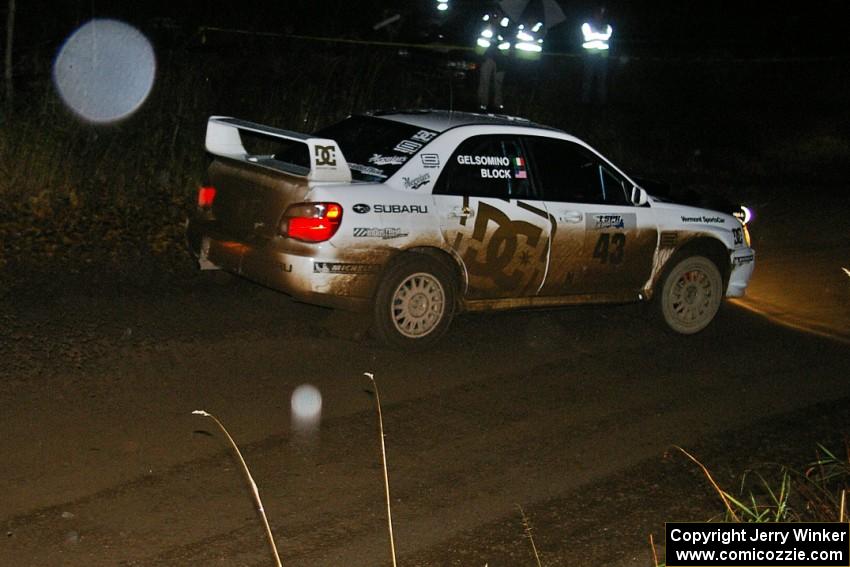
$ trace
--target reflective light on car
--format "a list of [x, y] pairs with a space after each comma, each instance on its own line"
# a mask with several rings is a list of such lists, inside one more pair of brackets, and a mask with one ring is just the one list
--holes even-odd
[[331, 238], [336, 232], [341, 222], [343, 211], [341, 205], [334, 203], [300, 203], [288, 208], [280, 224], [280, 235], [307, 242], [322, 242]]
[[306, 431], [312, 431], [318, 428], [321, 419], [322, 403], [322, 396], [319, 390], [315, 386], [308, 384], [304, 384], [296, 387], [291, 396], [291, 416], [293, 429], [303, 432]]
[[209, 186], [203, 186], [199, 188], [197, 202], [199, 208], [204, 209], [210, 209], [212, 206], [216, 195], [216, 191], [215, 187]]

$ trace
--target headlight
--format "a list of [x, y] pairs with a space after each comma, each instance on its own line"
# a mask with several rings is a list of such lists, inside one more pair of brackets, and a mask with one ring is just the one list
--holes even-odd
[[732, 214], [742, 222], [742, 224], [747, 225], [751, 221], [754, 216], [752, 210], [747, 207], [742, 205], [740, 208], [740, 210]]

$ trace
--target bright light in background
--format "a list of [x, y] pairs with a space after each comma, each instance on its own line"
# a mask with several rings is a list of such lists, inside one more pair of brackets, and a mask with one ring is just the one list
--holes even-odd
[[321, 419], [322, 401], [322, 397], [320, 391], [315, 387], [309, 384], [304, 384], [297, 387], [293, 392], [291, 398], [292, 423], [294, 429], [304, 431], [309, 431], [317, 429]]
[[71, 110], [84, 119], [96, 123], [108, 123], [128, 117], [142, 105], [152, 89], [156, 70], [156, 63], [152, 45], [144, 35], [132, 26], [116, 20], [104, 19], [95, 19], [83, 25], [69, 37], [60, 49], [53, 66], [53, 80], [62, 99]]
[[533, 52], [538, 53], [542, 51], [542, 47], [537, 44], [526, 42], [520, 42], [516, 44], [516, 48], [522, 51]]
[[448, 0], [439, 0], [437, 6], [437, 10], [440, 11], [444, 11], [448, 10], [449, 6], [448, 4]]

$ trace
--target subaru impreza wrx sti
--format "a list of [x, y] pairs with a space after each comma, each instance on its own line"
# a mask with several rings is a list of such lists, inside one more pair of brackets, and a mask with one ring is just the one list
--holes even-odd
[[391, 345], [404, 348], [429, 346], [444, 334], [456, 312], [639, 301], [653, 301], [663, 322], [682, 335], [699, 332], [713, 320], [724, 297], [743, 296], [754, 267], [754, 255], [743, 215], [672, 203], [649, 195], [639, 184], [586, 143], [562, 131], [512, 117], [430, 110], [381, 112], [352, 116], [311, 136], [228, 117], [209, 118], [205, 146], [213, 158], [187, 230], [188, 242], [202, 269], [226, 270], [291, 295], [299, 301], [370, 313], [374, 334]]

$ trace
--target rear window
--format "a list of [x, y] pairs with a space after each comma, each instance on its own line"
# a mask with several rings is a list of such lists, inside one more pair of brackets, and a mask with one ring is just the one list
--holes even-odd
[[[382, 182], [391, 176], [405, 163], [422, 148], [437, 136], [438, 132], [401, 123], [369, 116], [354, 116], [314, 133], [313, 136], [335, 140], [339, 145], [351, 170], [352, 178], [357, 181]], [[291, 163], [309, 168], [308, 155], [296, 153], [293, 148], [275, 154], [275, 159]]]

